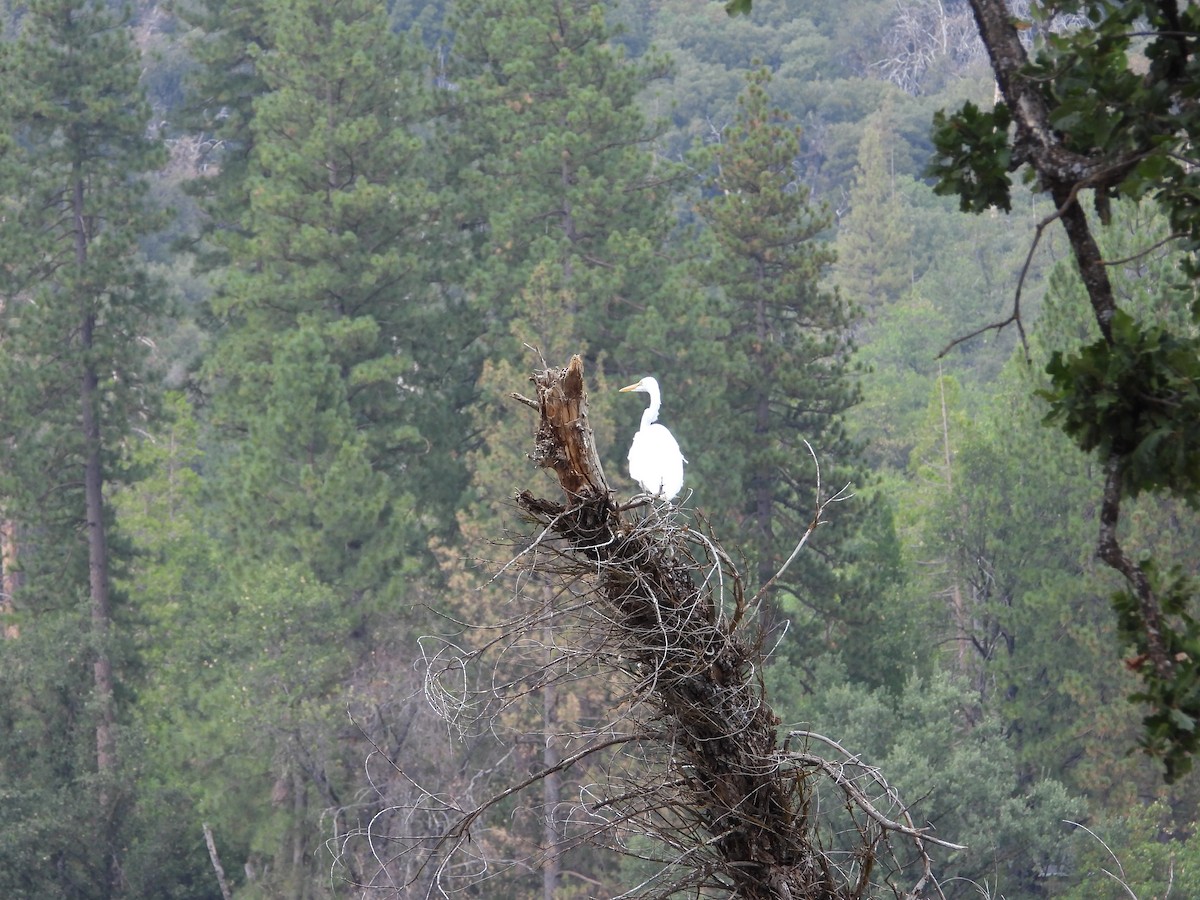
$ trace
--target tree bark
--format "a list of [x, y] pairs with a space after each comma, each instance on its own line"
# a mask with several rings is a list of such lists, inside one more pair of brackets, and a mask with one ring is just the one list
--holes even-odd
[[[96, 657], [93, 664], [95, 698], [98, 708], [96, 731], [96, 765], [102, 777], [115, 769], [117, 760], [114, 736], [115, 717], [113, 672], [108, 644], [112, 616], [108, 568], [109, 564], [103, 493], [104, 482], [98, 409], [99, 395], [99, 380], [93, 353], [95, 338], [96, 316], [92, 309], [92, 298], [81, 295], [84, 287], [78, 287], [80, 307], [85, 310], [80, 325], [80, 338], [82, 365], [79, 396], [84, 455], [85, 522], [88, 556], [92, 627], [97, 640]], [[84, 179], [77, 170], [73, 183], [72, 204], [77, 275], [82, 278], [88, 262], [89, 237], [84, 202]], [[105, 816], [111, 814], [111, 794], [101, 793]]]
[[[753, 474], [753, 492], [755, 508], [755, 520], [763, 551], [758, 564], [758, 585], [766, 585], [777, 569], [780, 562], [775, 553], [774, 526], [773, 516], [775, 505], [774, 487], [776, 472], [765, 470], [761, 462]], [[765, 350], [771, 338], [767, 317], [766, 302], [760, 292], [755, 309], [755, 339], [757, 343], [756, 376], [759, 380], [755, 389], [755, 440], [760, 443], [764, 442], [771, 426], [770, 397], [767, 386], [774, 377]], [[756, 280], [760, 285], [768, 278], [761, 260], [756, 260]], [[773, 613], [773, 604], [767, 607]]]
[[219, 857], [211, 827], [208, 823], [204, 823], [202, 827], [211, 862], [216, 876], [223, 900], [232, 900], [232, 893], [229, 887], [225, 873]]
[[1107, 171], [1101, 161], [1072, 152], [1065, 147], [1051, 124], [1050, 113], [1037, 84], [1023, 73], [1028, 57], [1015, 24], [1015, 18], [1006, 0], [969, 0], [981, 38], [989, 55], [998, 88], [1012, 112], [1017, 131], [1014, 149], [1013, 168], [1025, 163], [1033, 165], [1039, 175], [1050, 182], [1074, 186], [1087, 182]]
[[[543, 750], [543, 764], [547, 775], [543, 780], [543, 848], [542, 852], [543, 900], [554, 900], [561, 878], [562, 832], [558, 817], [561, 798], [561, 756], [558, 740], [558, 697], [557, 684], [553, 678], [547, 678], [542, 690], [544, 745]], [[556, 655], [554, 636], [556, 624], [553, 609], [554, 592], [548, 583], [542, 586], [545, 615], [543, 630], [543, 640], [545, 648], [545, 672], [552, 672]]]
[[543, 780], [543, 860], [542, 864], [543, 884], [543, 900], [554, 900], [561, 877], [561, 845], [562, 839], [557, 817], [561, 796], [561, 774], [558, 770], [561, 758], [557, 742], [557, 689], [553, 681], [549, 681], [543, 689], [545, 743], [543, 753], [544, 769], [549, 773]]
[[[84, 480], [92, 626], [98, 642], [94, 667], [94, 685], [99, 711], [96, 736], [96, 752], [97, 768], [102, 775], [110, 772], [116, 767], [116, 752], [113, 732], [115, 721], [113, 671], [108, 646], [112, 614], [108, 570], [108, 552], [104, 519], [103, 476], [97, 410], [98, 379], [93, 363], [85, 364], [81, 382], [81, 402], [82, 424], [86, 445]], [[89, 313], [84, 319], [82, 330], [85, 353], [91, 349], [95, 324], [94, 316]]]
[[[80, 426], [83, 440], [84, 474], [84, 519], [88, 557], [90, 612], [92, 630], [96, 643], [93, 665], [93, 688], [97, 714], [95, 729], [96, 766], [100, 781], [98, 797], [102, 827], [106, 834], [115, 814], [115, 796], [110, 779], [117, 767], [114, 680], [109, 644], [112, 617], [107, 537], [105, 528], [104, 481], [99, 414], [99, 378], [93, 354], [97, 321], [92, 297], [86, 295], [87, 287], [86, 274], [90, 236], [84, 201], [84, 178], [77, 162], [72, 182], [72, 205], [76, 271], [75, 300], [83, 314], [80, 323], [80, 355], [82, 362], [79, 385]], [[122, 881], [120, 860], [116, 848], [111, 846], [110, 886], [115, 889]]]

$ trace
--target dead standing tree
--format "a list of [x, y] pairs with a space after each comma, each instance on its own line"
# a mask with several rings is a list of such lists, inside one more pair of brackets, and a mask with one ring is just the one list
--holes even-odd
[[[552, 501], [521, 490], [516, 502], [540, 532], [504, 569], [587, 580], [587, 592], [554, 612], [556, 626], [568, 630], [575, 645], [556, 659], [569, 671], [543, 672], [541, 683], [574, 677], [585, 668], [621, 682], [627, 687], [620, 719], [575, 738], [580, 749], [563, 754], [561, 762], [479, 804], [460, 808], [439, 795], [430, 802], [457, 810], [458, 820], [430, 846], [428, 839], [399, 840], [399, 854], [421, 853], [445, 877], [434, 878], [449, 894], [468, 867], [454, 864], [455, 855], [471, 856], [472, 833], [482, 833], [487, 812], [538, 780], [607, 753], [602, 780], [588, 785], [570, 819], [580, 827], [566, 842], [592, 840], [654, 860], [658, 872], [623, 896], [717, 895], [760, 900], [844, 900], [880, 896], [915, 898], [942, 895], [933, 877], [929, 844], [960, 849], [919, 829], [883, 776], [829, 739], [805, 730], [781, 736], [780, 720], [768, 705], [761, 677], [760, 635], [752, 621], [757, 598], [746, 598], [738, 571], [713, 539], [694, 526], [676, 524], [679, 514], [669, 507], [642, 505], [635, 514], [615, 504], [591, 436], [581, 359], [574, 357], [568, 367], [535, 373], [536, 400], [512, 395], [540, 413], [532, 460], [556, 474], [566, 498]], [[427, 692], [441, 710], [468, 708], [464, 698], [442, 693], [442, 677], [462, 672], [468, 659], [439, 656], [430, 666]], [[521, 621], [509, 622], [494, 646], [513, 646], [515, 634], [538, 635], [546, 617], [541, 607]], [[816, 503], [815, 515], [797, 550], [817, 526], [837, 494]]]

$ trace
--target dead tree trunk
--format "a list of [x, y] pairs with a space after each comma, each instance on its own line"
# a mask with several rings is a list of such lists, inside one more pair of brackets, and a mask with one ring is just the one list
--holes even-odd
[[[691, 807], [686, 816], [707, 833], [722, 862], [719, 869], [740, 898], [833, 898], [841, 896], [833, 876], [803, 841], [806, 798], [776, 766], [778, 719], [764, 701], [752, 662], [753, 650], [733, 637], [731, 622], [693, 580], [683, 560], [676, 560], [654, 534], [624, 527], [605, 480], [588, 422], [581, 360], [577, 355], [565, 370], [547, 370], [536, 377], [541, 422], [536, 437], [535, 462], [554, 470], [569, 501], [556, 505], [522, 491], [517, 501], [525, 511], [550, 525], [577, 552], [595, 560], [601, 579], [600, 594], [619, 626], [615, 634], [638, 670], [655, 673], [648, 698], [661, 712], [663, 744], [674, 747]], [[745, 606], [739, 590], [734, 615], [739, 619]]]
[[[693, 881], [732, 890], [733, 896], [757, 900], [857, 898], [870, 895], [875, 857], [882, 847], [881, 832], [893, 826], [913, 839], [925, 864], [916, 888], [896, 895], [917, 897], [930, 879], [920, 831], [882, 815], [868, 802], [859, 809], [873, 836], [852, 865], [836, 865], [825, 852], [812, 804], [814, 774], [824, 773], [849, 801], [855, 792], [845, 761], [827, 766], [810, 754], [793, 752], [778, 738], [780, 721], [765, 700], [757, 631], [747, 620], [747, 603], [738, 574], [715, 542], [706, 541], [707, 563], [688, 542], [699, 540], [696, 528], [675, 526], [676, 510], [651, 506], [644, 516], [623, 516], [604, 477], [588, 421], [582, 362], [577, 355], [565, 369], [549, 369], [535, 375], [537, 400], [515, 397], [540, 412], [533, 460], [555, 473], [567, 498], [560, 503], [520, 491], [517, 504], [543, 528], [542, 536], [560, 540], [559, 554], [580, 561], [580, 573], [590, 572], [595, 584], [594, 614], [605, 624], [604, 648], [632, 677], [631, 705], [654, 710], [644, 718], [643, 741], [658, 744], [651, 758], [665, 759], [667, 772], [643, 785], [641, 794], [622, 797], [634, 812], [652, 813], [676, 832], [663, 838], [687, 849]], [[868, 771], [876, 788], [883, 783], [876, 770]]]

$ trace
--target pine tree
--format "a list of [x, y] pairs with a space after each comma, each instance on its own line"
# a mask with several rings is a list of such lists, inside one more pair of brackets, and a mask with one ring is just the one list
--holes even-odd
[[243, 683], [251, 695], [270, 699], [270, 712], [252, 750], [275, 782], [260, 783], [251, 841], [274, 852], [273, 870], [297, 886], [320, 877], [318, 814], [352, 785], [362, 755], [333, 738], [344, 721], [343, 687], [402, 622], [411, 623], [415, 598], [409, 583], [424, 556], [429, 535], [453, 527], [453, 504], [464, 478], [453, 451], [462, 437], [454, 428], [458, 331], [474, 327], [440, 288], [434, 263], [439, 211], [431, 187], [438, 161], [415, 135], [431, 117], [420, 48], [389, 31], [386, 9], [370, 0], [271, 0], [265, 6], [266, 40], [253, 61], [268, 91], [254, 101], [244, 209], [228, 242], [231, 266], [220, 274], [212, 308], [223, 325], [207, 369], [215, 392], [211, 413], [224, 441], [213, 468], [223, 538], [237, 549], [228, 556], [228, 581], [239, 600], [230, 611], [234, 629], [245, 635], [255, 614], [279, 640], [277, 652], [250, 667], [253, 642], [238, 640], [221, 657], [244, 669]]
[[910, 177], [896, 175], [894, 155], [897, 136], [889, 120], [889, 109], [885, 108], [867, 120], [858, 149], [858, 161], [850, 194], [850, 210], [840, 221], [837, 238], [837, 280], [841, 292], [873, 321], [880, 307], [895, 301], [911, 286], [915, 273], [912, 258], [914, 233], [911, 217], [898, 186], [912, 182]]
[[[20, 754], [55, 753], [65, 761], [55, 780], [36, 789], [77, 793], [79, 812], [92, 817], [92, 832], [107, 838], [74, 848], [68, 832], [38, 851], [56, 864], [35, 866], [47, 877], [94, 884], [95, 896], [104, 896], [121, 875], [116, 839], [122, 807], [118, 696], [121, 642], [113, 580], [124, 550], [114, 531], [108, 492], [131, 476], [122, 460], [122, 446], [153, 405], [154, 390], [142, 378], [143, 341], [161, 307], [161, 296], [138, 265], [136, 240], [156, 225], [145, 204], [141, 174], [163, 164], [162, 146], [146, 137], [149, 109], [139, 85], [140, 57], [128, 31], [99, 4], [83, 0], [37, 0], [29, 7], [20, 35], [0, 56], [0, 84], [6, 97], [4, 131], [13, 137], [0, 165], [6, 214], [0, 217], [4, 247], [2, 324], [4, 397], [0, 400], [0, 506], [18, 534], [22, 577], [13, 605], [26, 626], [12, 643], [15, 655], [76, 630], [86, 633], [86, 654], [52, 654], [23, 676], [17, 666], [13, 690], [5, 694], [20, 710], [22, 690], [37, 690], [30, 677], [48, 678], [88, 699], [85, 704], [58, 694], [62, 705], [54, 709], [53, 693], [39, 700], [47, 729], [64, 728], [56, 742], [30, 744]], [[91, 753], [85, 756], [69, 736], [80, 720], [91, 724]], [[18, 880], [35, 877], [26, 871], [11, 875]]]
[[[1124, 650], [1109, 608], [1116, 579], [1092, 554], [1096, 526], [1088, 514], [1096, 461], [1074, 450], [1068, 437], [1043, 425], [1048, 405], [1036, 393], [1049, 385], [1044, 365], [1055, 351], [1067, 351], [1095, 339], [1096, 329], [1081, 285], [1068, 265], [1059, 264], [1049, 280], [1049, 291], [1026, 348], [1016, 350], [969, 428], [963, 422], [954, 428], [955, 474], [952, 490], [927, 491], [919, 484], [911, 485], [900, 505], [920, 522], [926, 560], [939, 555], [959, 590], [960, 607], [949, 617], [961, 625], [953, 646], [960, 646], [983, 712], [1000, 714], [1027, 779], [1045, 770], [1095, 797], [1123, 808], [1139, 791], [1152, 792], [1156, 778], [1151, 761], [1126, 751], [1136, 740], [1138, 707], [1112, 700], [1132, 690], [1133, 673], [1110, 662]], [[1113, 280], [1129, 309], [1139, 316], [1187, 319], [1170, 251], [1136, 252], [1168, 232], [1164, 218], [1122, 203], [1113, 207], [1113, 227], [1104, 235], [1106, 256], [1131, 260], [1130, 268], [1114, 269]], [[1125, 535], [1130, 546], [1156, 546], [1164, 563], [1195, 571], [1197, 519], [1171, 498], [1146, 496], [1129, 505]], [[921, 565], [915, 583], [928, 582], [929, 565]]]
[[[372, 566], [377, 572], [420, 540], [416, 518], [406, 511], [429, 457], [437, 460], [426, 477], [435, 487], [443, 479], [444, 434], [427, 421], [444, 400], [440, 382], [453, 360], [446, 348], [454, 331], [443, 327], [451, 312], [430, 282], [429, 243], [437, 212], [422, 169], [425, 156], [411, 130], [425, 118], [426, 101], [411, 48], [388, 31], [383, 9], [362, 0], [326, 4], [278, 0], [267, 9], [272, 51], [261, 54], [257, 64], [272, 89], [255, 103], [249, 201], [240, 224], [245, 235], [233, 244], [233, 269], [225, 275], [213, 308], [226, 321], [213, 365], [220, 393], [219, 414], [243, 447], [233, 464], [239, 475], [232, 526], [261, 535], [268, 525], [277, 544], [303, 559], [316, 543], [343, 548], [340, 567]], [[353, 484], [383, 499], [373, 519], [362, 505], [348, 521], [330, 509], [324, 518], [315, 498]], [[287, 473], [298, 469], [312, 473], [297, 484]], [[405, 471], [405, 490], [394, 479]], [[351, 479], [337, 488], [330, 478]]]
[[205, 217], [195, 248], [197, 262], [205, 269], [214, 269], [229, 262], [229, 243], [242, 233], [238, 223], [248, 199], [248, 177], [255, 144], [254, 103], [268, 89], [257, 63], [260, 54], [268, 49], [270, 40], [266, 18], [266, 4], [260, 0], [232, 3], [225, 0], [203, 0], [195, 4], [180, 4], [173, 8], [183, 23], [193, 29], [187, 46], [197, 65], [188, 78], [185, 107], [179, 111], [179, 125], [197, 145], [207, 177], [195, 177], [185, 186], [188, 193], [197, 199]]
[[[528, 286], [535, 267], [551, 263], [555, 289], [572, 293], [579, 329], [596, 353], [619, 343], [631, 314], [652, 304], [662, 284], [661, 248], [666, 235], [668, 194], [678, 171], [656, 162], [650, 150], [655, 134], [636, 104], [639, 92], [664, 69], [661, 61], [626, 61], [606, 21], [606, 4], [592, 0], [461, 0], [454, 19], [455, 41], [452, 76], [459, 88], [454, 104], [455, 144], [467, 207], [460, 214], [481, 233], [480, 263], [467, 283], [482, 314], [498, 324], [491, 333], [503, 339], [514, 299]], [[503, 342], [504, 354], [516, 354], [518, 346]]]
[[[813, 508], [814, 468], [804, 442], [808, 440], [822, 465], [824, 489], [838, 489], [854, 466], [854, 449], [842, 430], [840, 415], [858, 399], [849, 358], [849, 309], [837, 295], [821, 286], [824, 273], [833, 260], [832, 248], [821, 239], [831, 224], [827, 210], [810, 202], [807, 189], [797, 182], [792, 165], [799, 152], [797, 132], [768, 100], [769, 72], [753, 72], [739, 102], [738, 116], [713, 152], [715, 171], [698, 211], [711, 230], [713, 247], [710, 259], [700, 269], [697, 278], [717, 292], [715, 315], [726, 323], [729, 334], [707, 364], [705, 396], [709, 405], [703, 507], [723, 509], [730, 523], [743, 522], [735, 541], [752, 550], [760, 584], [776, 572], [807, 524]], [[789, 585], [805, 580], [793, 573]]]

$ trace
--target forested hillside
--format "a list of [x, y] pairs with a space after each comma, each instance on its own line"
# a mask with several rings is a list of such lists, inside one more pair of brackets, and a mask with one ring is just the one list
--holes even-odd
[[[966, 0], [755, 0], [752, 15], [731, 17], [720, 0], [265, 0], [119, 4], [86, 0], [3, 0], [0, 93], [0, 881], [0, 898], [236, 898], [415, 897], [622, 897], [653, 877], [635, 839], [629, 856], [564, 840], [562, 824], [591, 801], [589, 762], [558, 772], [535, 808], [515, 795], [472, 832], [473, 865], [439, 858], [432, 841], [456, 815], [557, 762], [623, 703], [619, 686], [592, 677], [545, 685], [514, 656], [488, 673], [462, 672], [461, 708], [428, 687], [426, 671], [490, 645], [492, 630], [573, 590], [505, 571], [531, 539], [513, 492], [550, 483], [530, 462], [531, 419], [510, 397], [534, 370], [584, 357], [596, 443], [622, 499], [638, 493], [624, 461], [645, 400], [616, 389], [651, 374], [663, 385], [662, 415], [689, 461], [677, 519], [720, 540], [762, 602], [766, 690], [785, 727], [811, 727], [885, 772], [918, 823], [967, 850], [932, 850], [944, 898], [1200, 898], [1199, 782], [1146, 753], [1137, 656], [1112, 605], [1122, 579], [1095, 557], [1105, 460], [1045, 423], [1064, 357], [1098, 340], [1085, 283], [1036, 183], [1012, 185], [1010, 210], [969, 215], [931, 188], [935, 111], [992, 106], [998, 88]], [[1096, 209], [1097, 235], [1115, 293], [1132, 319], [1195, 340], [1194, 285], [1172, 216], [1130, 190]], [[1122, 545], [1179, 581], [1199, 575], [1200, 519], [1177, 494], [1135, 489], [1122, 510]], [[783, 566], [813, 513], [818, 472], [824, 489], [853, 486], [792, 564]], [[1030, 30], [1030, 46], [1076, 26], [1068, 16]], [[466, 709], [477, 676], [496, 690], [492, 706]], [[1168, 611], [1191, 623], [1187, 595]], [[501, 687], [538, 701], [505, 704]]]

